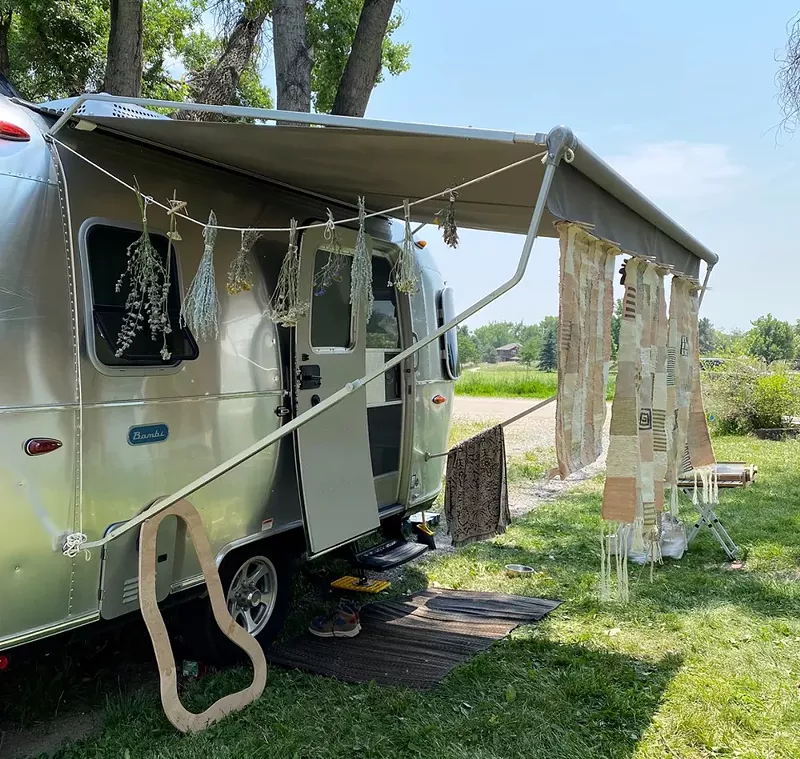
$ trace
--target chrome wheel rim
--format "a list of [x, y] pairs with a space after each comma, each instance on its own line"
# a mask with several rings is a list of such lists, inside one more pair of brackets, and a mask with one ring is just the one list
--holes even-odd
[[234, 576], [226, 597], [227, 607], [232, 618], [251, 635], [255, 636], [262, 632], [271, 617], [276, 603], [278, 584], [276, 571], [271, 561], [263, 556], [254, 556], [244, 562]]

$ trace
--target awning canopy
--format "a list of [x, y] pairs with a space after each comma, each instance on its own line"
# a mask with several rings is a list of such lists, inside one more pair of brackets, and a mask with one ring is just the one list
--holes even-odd
[[[404, 199], [422, 198], [542, 152], [544, 135], [520, 135], [508, 132], [425, 126], [412, 124], [371, 129], [369, 121], [362, 122], [366, 128], [274, 126], [244, 123], [108, 117], [81, 114], [80, 119], [96, 124], [96, 130], [240, 171], [354, 207], [359, 195], [365, 196], [367, 208], [374, 211], [401, 205]], [[698, 276], [700, 259], [713, 265], [718, 258], [651, 203], [580, 142], [571, 165], [563, 161], [557, 169], [539, 235], [557, 237], [553, 222], [561, 218], [593, 225], [595, 235], [618, 244], [623, 250], [651, 256], [690, 276]], [[457, 207], [458, 226], [511, 233], [526, 234], [545, 170], [538, 158], [459, 191]], [[438, 199], [412, 207], [413, 221], [430, 222], [446, 201]]]

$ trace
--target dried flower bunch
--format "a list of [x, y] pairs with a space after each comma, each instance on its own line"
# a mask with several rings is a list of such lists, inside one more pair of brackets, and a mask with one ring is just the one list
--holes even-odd
[[327, 261], [315, 276], [313, 286], [314, 294], [318, 296], [324, 294], [334, 282], [341, 282], [343, 278], [343, 272], [347, 264], [347, 257], [343, 252], [342, 246], [338, 238], [335, 222], [331, 210], [327, 208], [327, 218], [324, 231], [324, 238], [329, 248]]
[[116, 357], [120, 357], [131, 347], [138, 333], [144, 329], [145, 317], [153, 340], [162, 339], [163, 343], [161, 354], [163, 360], [168, 362], [171, 357], [167, 344], [167, 336], [172, 331], [167, 309], [171, 274], [170, 267], [171, 255], [167, 255], [166, 266], [152, 244], [148, 230], [147, 207], [150, 200], [140, 192], [137, 183], [136, 196], [142, 220], [142, 235], [127, 248], [127, 265], [116, 284], [116, 292], [121, 292], [126, 280], [128, 284], [128, 293], [125, 304], [125, 313], [117, 341]]
[[231, 264], [228, 274], [227, 291], [232, 295], [251, 290], [254, 285], [254, 276], [249, 257], [252, 247], [261, 235], [260, 231], [250, 229], [242, 230], [240, 249]]
[[351, 283], [350, 302], [354, 309], [364, 309], [368, 318], [372, 314], [374, 298], [372, 286], [372, 264], [370, 252], [366, 242], [365, 223], [366, 214], [364, 197], [358, 196], [358, 216], [359, 224], [354, 251], [351, 273]]
[[410, 294], [416, 294], [418, 287], [418, 274], [415, 260], [413, 234], [411, 229], [410, 210], [410, 204], [408, 198], [404, 202], [405, 225], [404, 237], [398, 258], [391, 271], [390, 282], [398, 291]]
[[299, 251], [297, 243], [297, 219], [291, 219], [287, 253], [283, 261], [276, 286], [269, 304], [268, 312], [273, 322], [278, 323], [285, 327], [295, 327], [299, 318], [307, 315], [309, 306], [307, 301], [301, 300], [299, 290]]
[[217, 217], [212, 209], [209, 214], [207, 225], [203, 228], [204, 249], [198, 269], [188, 289], [181, 311], [181, 323], [189, 326], [193, 333], [204, 340], [219, 337], [218, 319], [219, 303], [216, 287], [213, 256], [217, 235]]
[[450, 190], [448, 204], [437, 213], [435, 220], [439, 229], [443, 231], [443, 239], [445, 244], [453, 248], [457, 248], [459, 242], [455, 211], [455, 202], [458, 196], [457, 192]]

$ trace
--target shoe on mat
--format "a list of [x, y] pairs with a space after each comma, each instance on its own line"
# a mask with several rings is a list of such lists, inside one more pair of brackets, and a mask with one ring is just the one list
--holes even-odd
[[340, 606], [328, 615], [315, 618], [309, 626], [309, 632], [318, 637], [344, 637], [351, 638], [356, 636], [361, 632], [361, 627], [358, 612], [354, 610], [355, 606], [340, 604]]

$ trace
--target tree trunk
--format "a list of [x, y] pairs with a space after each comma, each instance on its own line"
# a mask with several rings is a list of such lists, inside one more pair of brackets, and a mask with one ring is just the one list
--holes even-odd
[[311, 77], [312, 59], [308, 44], [305, 10], [305, 0], [275, 0], [272, 17], [273, 25], [275, 70], [276, 72], [277, 106], [279, 110], [310, 112], [311, 100]]
[[11, 77], [9, 51], [9, 36], [10, 28], [13, 16], [13, 11], [9, 9], [0, 12], [0, 73], [10, 81]]
[[[251, 63], [259, 35], [268, 14], [263, 7], [265, 3], [260, 3], [253, 12], [251, 7], [246, 7], [236, 23], [226, 43], [225, 48], [216, 65], [212, 70], [203, 75], [203, 82], [198, 100], [202, 103], [222, 105], [234, 102], [241, 75]], [[184, 112], [178, 114], [178, 119], [211, 121], [220, 119], [216, 114], [201, 112]]]
[[112, 94], [136, 97], [141, 96], [143, 57], [143, 0], [110, 0], [110, 32], [107, 53], [107, 61], [104, 90]]
[[365, 0], [359, 19], [351, 51], [344, 69], [337, 91], [332, 110], [332, 114], [363, 117], [381, 69], [382, 46], [394, 5], [396, 0]]

